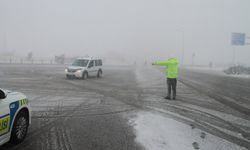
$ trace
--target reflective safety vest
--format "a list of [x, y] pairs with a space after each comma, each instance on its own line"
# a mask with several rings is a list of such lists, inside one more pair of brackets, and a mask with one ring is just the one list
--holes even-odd
[[175, 58], [171, 58], [166, 61], [160, 62], [158, 61], [153, 64], [157, 65], [164, 66], [166, 67], [166, 77], [169, 78], [177, 78], [178, 76], [178, 60]]

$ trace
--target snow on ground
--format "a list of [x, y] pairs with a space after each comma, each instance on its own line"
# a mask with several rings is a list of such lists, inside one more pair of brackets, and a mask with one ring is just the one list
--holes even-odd
[[[196, 149], [209, 150], [246, 150], [241, 147], [230, 142], [205, 132], [201, 130], [196, 128], [192, 128], [190, 125], [179, 122], [169, 117], [169, 119], [166, 115], [162, 116], [161, 113], [139, 112], [136, 117], [131, 119], [130, 123], [134, 128], [137, 136], [135, 140], [148, 150], [192, 150]], [[156, 88], [163, 88], [163, 91], [166, 87], [165, 78], [162, 68], [158, 69], [154, 69], [150, 67], [138, 68], [136, 70], [137, 83], [139, 87], [144, 88]], [[144, 100], [152, 101], [161, 101], [161, 98], [155, 95], [153, 97], [152, 95], [148, 97], [144, 97]], [[236, 117], [227, 115], [226, 119], [232, 121]], [[200, 109], [206, 112], [210, 110], [202, 108], [197, 106], [196, 109]], [[225, 117], [223, 113], [217, 114], [216, 112], [209, 112]], [[194, 105], [182, 104], [186, 107], [188, 106], [190, 107]], [[245, 123], [244, 120], [240, 123]], [[214, 72], [219, 72], [218, 70]], [[172, 113], [171, 111], [167, 113]]]
[[227, 76], [238, 78], [250, 78], [250, 75], [242, 74], [236, 74], [232, 75], [233, 74]]
[[185, 124], [177, 121], [173, 119], [164, 117], [159, 113], [139, 112], [136, 117], [131, 119], [130, 123], [134, 128], [137, 136], [135, 141], [143, 146], [148, 150], [192, 150], [196, 149], [209, 150], [245, 150], [245, 149], [229, 142], [222, 139], [209, 134]]
[[214, 74], [228, 76], [238, 78], [250, 78], [250, 75], [246, 74], [228, 74], [224, 73], [224, 70], [228, 68], [216, 68], [200, 67], [185, 67], [185, 68], [195, 71], [202, 71], [202, 72], [211, 74], [212, 73]]
[[184, 67], [188, 69], [199, 70], [207, 70], [212, 71], [210, 70], [215, 71], [222, 71], [228, 68], [226, 67], [211, 67], [213, 68], [208, 67], [194, 66], [186, 66]]
[[187, 107], [185, 108], [190, 108], [194, 110], [201, 110], [206, 113], [211, 114], [218, 117], [218, 118], [222, 118], [226, 121], [230, 122], [234, 124], [243, 125], [250, 128], [250, 121], [243, 118], [238, 117], [231, 114], [225, 113], [227, 112], [222, 112], [214, 110], [209, 109], [202, 107], [197, 106], [188, 104], [181, 104], [180, 102], [180, 106]]

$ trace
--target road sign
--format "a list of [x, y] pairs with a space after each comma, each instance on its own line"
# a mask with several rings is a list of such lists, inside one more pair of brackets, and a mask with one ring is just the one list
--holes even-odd
[[245, 45], [245, 41], [246, 37], [245, 33], [232, 33], [232, 35], [231, 44], [234, 45], [242, 46]]

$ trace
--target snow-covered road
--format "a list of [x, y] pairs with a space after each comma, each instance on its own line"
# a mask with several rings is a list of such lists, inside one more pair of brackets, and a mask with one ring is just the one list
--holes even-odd
[[[131, 66], [108, 66], [104, 67], [104, 76], [100, 79], [94, 77], [84, 80], [67, 80], [63, 74], [64, 66], [13, 64], [0, 64], [0, 86], [10, 90], [23, 92], [28, 96], [33, 111], [31, 128], [25, 141], [16, 147], [5, 145], [0, 149], [7, 150], [42, 150], [46, 149], [51, 150], [139, 150], [151, 150], [200, 149], [227, 150], [250, 149], [250, 142], [248, 138], [250, 129], [250, 121], [249, 116], [236, 108], [228, 106], [228, 105], [207, 94], [201, 86], [201, 91], [197, 90], [197, 86], [193, 86], [196, 82], [191, 78], [189, 83], [190, 74], [182, 74], [185, 78], [185, 82], [178, 82], [177, 89], [177, 101], [168, 101], [163, 98], [166, 96], [166, 80], [164, 74], [161, 70], [148, 66], [139, 67]], [[203, 81], [199, 74], [197, 78], [202, 85]], [[206, 80], [212, 88], [214, 82], [208, 82], [210, 78]], [[249, 98], [247, 94], [244, 97]], [[246, 86], [247, 82], [243, 86]]]

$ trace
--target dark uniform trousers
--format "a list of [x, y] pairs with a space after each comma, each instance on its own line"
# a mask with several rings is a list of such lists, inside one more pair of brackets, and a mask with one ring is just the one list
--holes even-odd
[[177, 80], [176, 78], [167, 78], [168, 93], [168, 97], [171, 97], [171, 89], [173, 92], [173, 98], [177, 97], [176, 96], [176, 92]]

